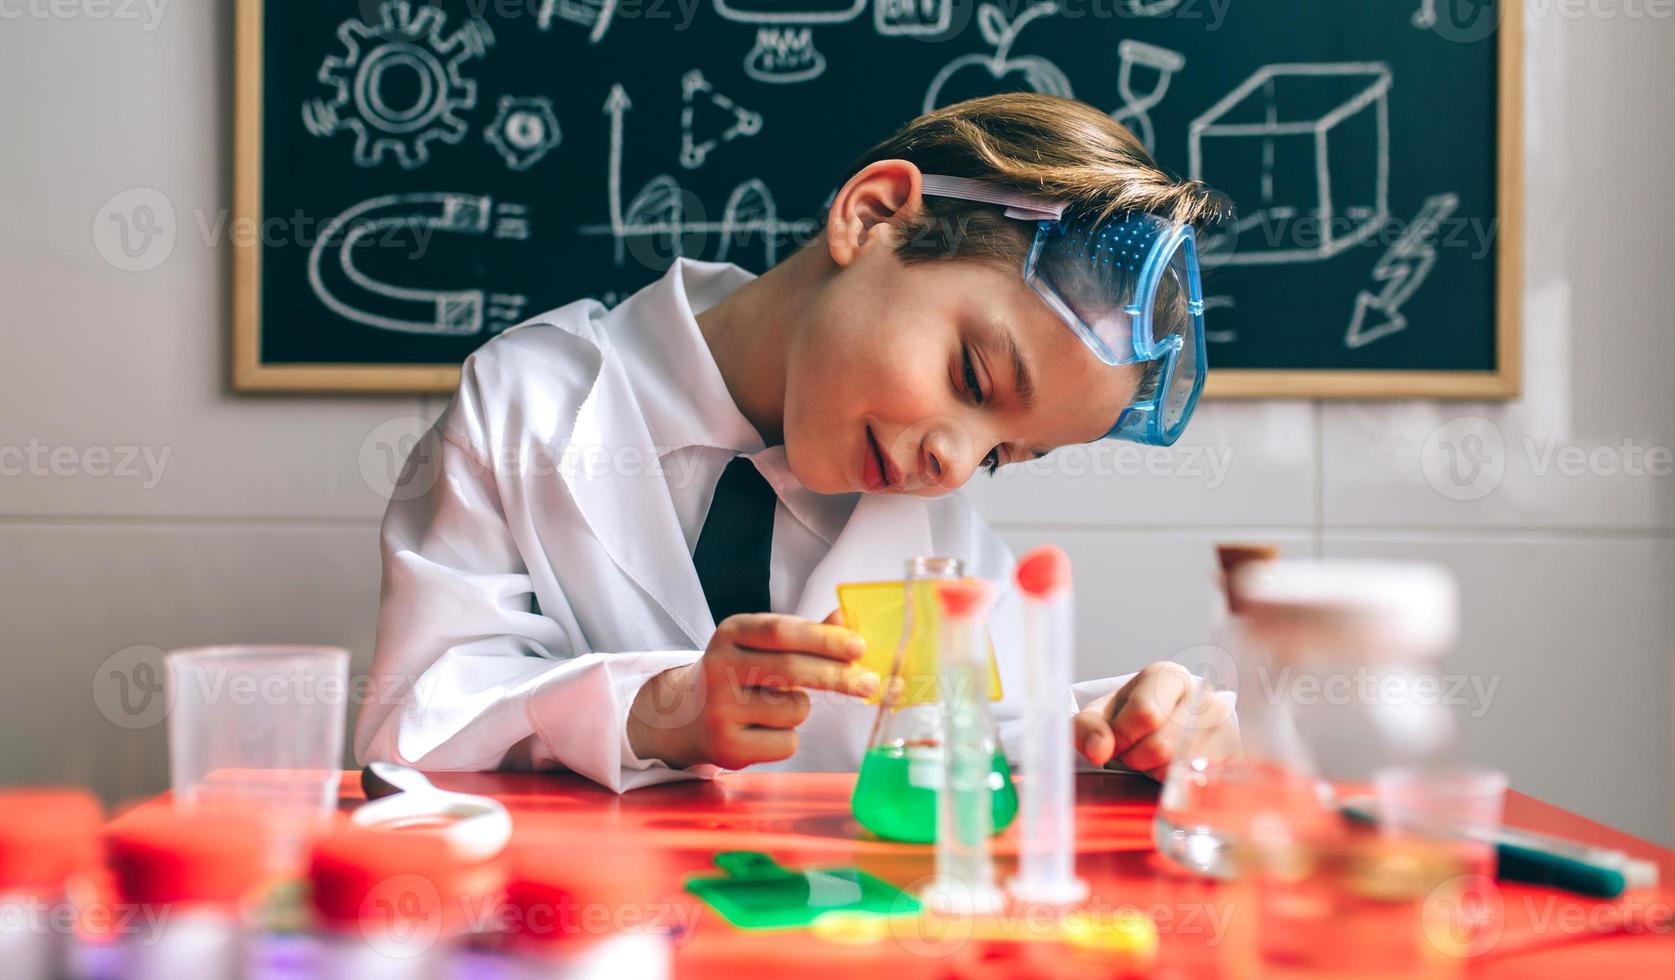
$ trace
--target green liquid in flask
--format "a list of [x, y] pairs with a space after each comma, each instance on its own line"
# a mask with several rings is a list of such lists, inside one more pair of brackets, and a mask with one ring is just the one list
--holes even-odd
[[[852, 798], [852, 810], [858, 822], [882, 838], [909, 843], [935, 843], [937, 822], [936, 811], [937, 788], [942, 781], [942, 761], [935, 745], [880, 745], [865, 752]], [[1004, 753], [995, 751], [989, 781], [992, 790], [991, 811], [995, 834], [1002, 832], [1016, 816], [1019, 803]]]

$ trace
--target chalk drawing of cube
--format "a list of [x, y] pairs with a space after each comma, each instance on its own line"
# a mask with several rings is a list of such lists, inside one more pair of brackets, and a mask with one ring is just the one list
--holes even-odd
[[1305, 262], [1328, 258], [1364, 240], [1388, 219], [1390, 70], [1386, 64], [1373, 63], [1277, 64], [1262, 67], [1189, 125], [1189, 174], [1228, 194], [1237, 206], [1238, 220], [1219, 243], [1206, 243], [1207, 262], [1231, 266]]

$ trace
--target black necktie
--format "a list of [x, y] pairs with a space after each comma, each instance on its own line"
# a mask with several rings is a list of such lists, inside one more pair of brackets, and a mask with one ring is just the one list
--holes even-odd
[[777, 495], [749, 458], [740, 455], [729, 462], [719, 480], [692, 558], [709, 607], [716, 624], [735, 613], [770, 612], [769, 570]]

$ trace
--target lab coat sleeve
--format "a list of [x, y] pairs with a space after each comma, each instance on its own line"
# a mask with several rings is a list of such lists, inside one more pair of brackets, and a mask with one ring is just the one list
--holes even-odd
[[474, 446], [468, 385], [462, 385], [460, 396], [411, 457], [382, 525], [383, 585], [370, 697], [358, 718], [355, 743], [361, 764], [381, 759], [430, 770], [569, 769], [618, 793], [660, 782], [713, 775], [712, 765], [679, 770], [633, 756], [626, 735], [627, 711], [642, 685], [656, 673], [695, 661], [699, 650], [599, 653], [584, 649], [580, 631], [560, 624], [573, 618], [536, 611], [531, 580], [503, 513], [494, 470]]

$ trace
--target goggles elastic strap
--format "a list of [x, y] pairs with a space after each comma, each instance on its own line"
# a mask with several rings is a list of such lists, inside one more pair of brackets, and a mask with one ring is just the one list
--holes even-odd
[[1066, 207], [1066, 203], [1048, 201], [1020, 192], [971, 179], [945, 175], [923, 174], [921, 189], [922, 195], [938, 196], [989, 204], [1005, 207], [1005, 216], [1021, 220], [1038, 220], [1059, 221]]

